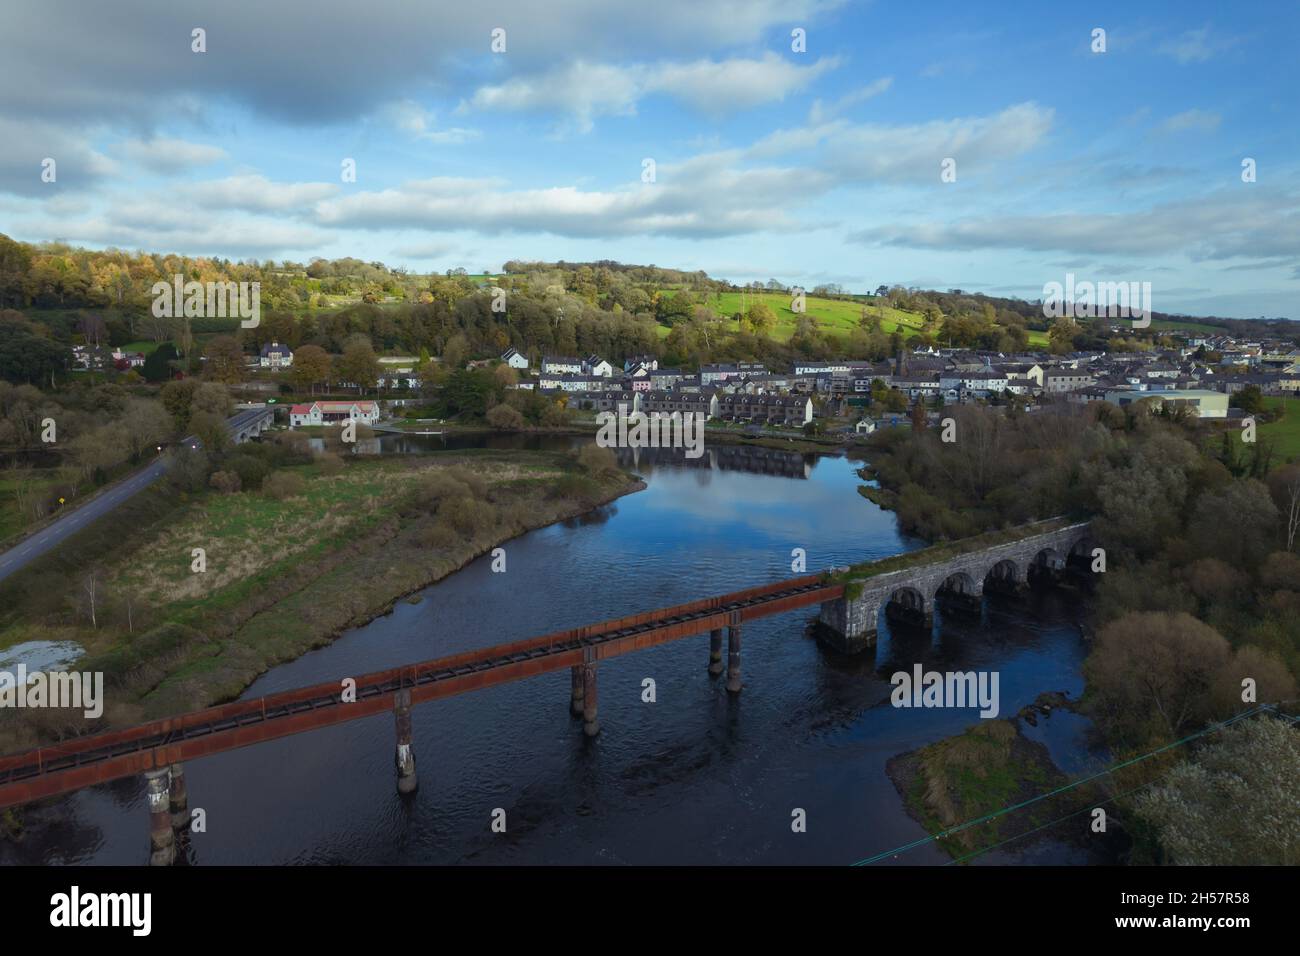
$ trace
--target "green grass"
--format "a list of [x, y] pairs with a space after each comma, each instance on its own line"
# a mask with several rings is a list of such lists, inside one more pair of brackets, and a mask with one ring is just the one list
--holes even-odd
[[1076, 522], [1070, 517], [1057, 517], [1040, 521], [945, 542], [879, 560], [864, 562], [851, 566], [847, 573], [843, 572], [832, 576], [833, 580], [847, 582], [949, 559], [957, 556], [1065, 528]]
[[[1300, 457], [1300, 398], [1269, 397], [1264, 399], [1265, 407], [1271, 411], [1282, 409], [1282, 415], [1275, 421], [1257, 425], [1257, 440], [1267, 440], [1273, 443], [1275, 466]], [[1232, 427], [1228, 432], [1240, 451], [1242, 444], [1240, 427]]]
[[124, 352], [150, 354], [158, 348], [160, 343], [150, 341], [140, 340], [128, 343], [121, 347]]
[[[845, 338], [857, 327], [864, 307], [870, 317], [881, 313], [881, 330], [887, 334], [899, 332], [907, 339], [922, 333], [924, 315], [887, 306], [879, 306], [873, 301], [868, 303], [806, 295], [805, 300], [805, 314], [817, 320], [819, 329], [835, 338]], [[755, 300], [767, 304], [777, 316], [776, 326], [768, 333], [775, 341], [786, 342], [793, 336], [799, 316], [791, 309], [791, 295], [775, 292], [746, 292], [742, 294], [746, 310]], [[709, 295], [703, 303], [725, 318], [741, 311], [742, 292], [724, 292]], [[1049, 342], [1045, 333], [1029, 330], [1028, 335], [1030, 347], [1046, 347]], [[667, 327], [659, 326], [660, 337], [665, 337], [669, 331]]]

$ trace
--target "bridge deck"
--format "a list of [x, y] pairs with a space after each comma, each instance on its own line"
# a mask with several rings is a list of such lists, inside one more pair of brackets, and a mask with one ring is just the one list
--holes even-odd
[[390, 711], [397, 691], [409, 687], [413, 704], [447, 697], [593, 661], [602, 660], [724, 626], [843, 597], [844, 585], [829, 582], [820, 574], [785, 581], [529, 639], [386, 670], [356, 677], [356, 702], [342, 703], [340, 680], [223, 705], [119, 730], [79, 738], [0, 759], [0, 808], [68, 792], [182, 761]]

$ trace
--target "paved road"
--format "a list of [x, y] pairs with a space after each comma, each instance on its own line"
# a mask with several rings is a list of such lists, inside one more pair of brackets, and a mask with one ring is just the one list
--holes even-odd
[[73, 509], [66, 511], [54, 521], [21, 541], [8, 551], [0, 555], [0, 582], [46, 553], [89, 524], [108, 513], [162, 476], [166, 470], [166, 461], [161, 456], [146, 467], [109, 488], [97, 497]]
[[[155, 481], [166, 472], [167, 460], [161, 456], [146, 467], [111, 487], [89, 502], [66, 511], [50, 524], [22, 540], [9, 550], [0, 554], [0, 582], [46, 553], [89, 524], [108, 513]], [[242, 410], [226, 421], [233, 434], [268, 411], [264, 408]], [[179, 445], [197, 445], [197, 438], [188, 435]]]

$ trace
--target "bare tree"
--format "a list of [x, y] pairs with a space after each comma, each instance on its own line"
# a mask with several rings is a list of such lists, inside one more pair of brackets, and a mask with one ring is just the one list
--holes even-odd
[[97, 629], [96, 605], [97, 587], [98, 582], [97, 577], [97, 572], [93, 569], [88, 572], [83, 580], [83, 588], [87, 595], [89, 613], [93, 628]]

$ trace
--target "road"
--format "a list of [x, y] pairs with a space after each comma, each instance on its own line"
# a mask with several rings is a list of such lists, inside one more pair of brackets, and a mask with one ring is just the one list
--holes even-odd
[[166, 460], [160, 457], [146, 467], [111, 487], [90, 501], [64, 513], [48, 525], [24, 539], [8, 551], [0, 555], [0, 581], [47, 553], [88, 524], [107, 514], [162, 476], [166, 470]]
[[[90, 523], [110, 512], [161, 477], [166, 471], [166, 459], [161, 456], [156, 460], [127, 478], [112, 486], [96, 497], [74, 509], [68, 509], [47, 526], [23, 539], [9, 550], [0, 554], [0, 582], [50, 551]], [[234, 434], [257, 417], [266, 414], [266, 409], [255, 409], [241, 411], [227, 421], [228, 426]], [[198, 440], [193, 436], [186, 436], [179, 445], [198, 445]]]

